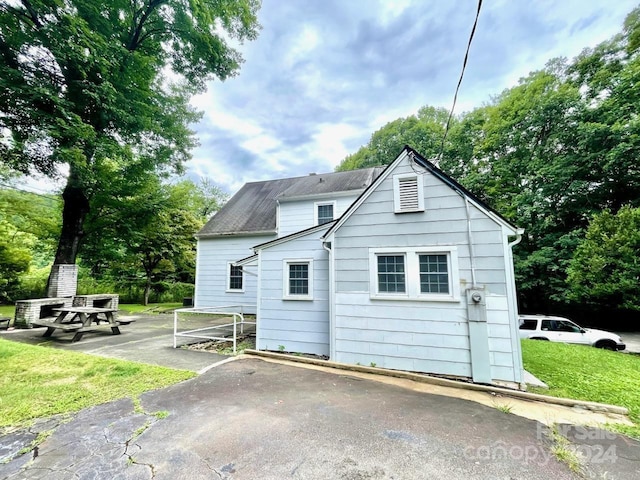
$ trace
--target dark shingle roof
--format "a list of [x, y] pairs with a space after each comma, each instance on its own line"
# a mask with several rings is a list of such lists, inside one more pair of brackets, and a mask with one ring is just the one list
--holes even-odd
[[241, 234], [248, 234], [262, 232], [275, 232], [276, 224], [277, 200], [284, 200], [307, 196], [319, 195], [337, 192], [343, 192], [366, 189], [382, 171], [383, 167], [372, 168], [273, 180], [247, 183], [233, 196], [217, 214], [213, 216], [196, 236], [211, 236]]

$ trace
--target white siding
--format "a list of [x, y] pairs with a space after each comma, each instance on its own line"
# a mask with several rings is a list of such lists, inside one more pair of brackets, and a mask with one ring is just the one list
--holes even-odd
[[[395, 214], [394, 206], [393, 175], [413, 173], [405, 158], [335, 233], [333, 245], [335, 264], [335, 361], [368, 365], [374, 363], [380, 367], [471, 377], [472, 371], [465, 290], [472, 285], [471, 260], [467, 228], [467, 217], [464, 199], [431, 173], [426, 172], [417, 179], [423, 182], [425, 212]], [[439, 246], [457, 246], [461, 297], [459, 302], [435, 302], [411, 300], [383, 300], [370, 298], [369, 248]], [[519, 381], [520, 375], [512, 350], [513, 342], [510, 318], [515, 318], [515, 312], [509, 312], [504, 239], [502, 227], [477, 208], [470, 204], [471, 227], [474, 244], [476, 284], [485, 287], [487, 296], [487, 311], [491, 375], [494, 380]]]
[[329, 202], [335, 202], [334, 215], [334, 219], [339, 218], [359, 195], [353, 195], [333, 197], [329, 196], [325, 198], [317, 198], [306, 200], [280, 202], [278, 209], [278, 223], [279, 237], [285, 236], [314, 226], [315, 210], [316, 203]]
[[[246, 273], [243, 275], [244, 292], [227, 292], [227, 275], [228, 262], [235, 262], [253, 254], [253, 246], [273, 239], [276, 236], [257, 236], [235, 237], [202, 238], [198, 240], [197, 250], [196, 283], [194, 306], [199, 307], [210, 307], [232, 305], [242, 305], [245, 313], [255, 314], [257, 301], [257, 277]], [[257, 267], [248, 265], [245, 269], [250, 272], [257, 274]]]
[[[327, 230], [321, 230], [290, 241], [260, 250], [261, 294], [259, 312], [257, 338], [257, 348], [263, 350], [278, 350], [284, 348], [285, 351], [325, 355], [329, 355], [329, 337], [328, 252], [322, 248], [320, 237]], [[306, 259], [313, 260], [313, 300], [284, 300], [284, 262], [294, 259]]]

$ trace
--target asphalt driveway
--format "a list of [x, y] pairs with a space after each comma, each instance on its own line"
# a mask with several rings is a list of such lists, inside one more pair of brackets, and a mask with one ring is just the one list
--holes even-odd
[[622, 337], [623, 340], [626, 345], [626, 351], [633, 353], [640, 354], [640, 332], [618, 332], [617, 334]]
[[[255, 358], [243, 358], [220, 364], [226, 357], [207, 352], [172, 348], [172, 316], [140, 316], [135, 323], [121, 328], [121, 336], [103, 332], [86, 334], [80, 342], [70, 343], [71, 336], [54, 334], [52, 339], [41, 338], [43, 330], [26, 330], [1, 333], [6, 339], [203, 372], [198, 377], [171, 387], [147, 393], [141, 397], [144, 413], [135, 410], [130, 398], [87, 409], [69, 418], [52, 418], [37, 423], [28, 431], [17, 431], [0, 436], [0, 480], [9, 479], [235, 479], [338, 479], [345, 480], [430, 478], [465, 479], [563, 479], [580, 478], [551, 454], [552, 443], [543, 424], [471, 401], [419, 392], [352, 376], [273, 363]], [[562, 431], [575, 442], [586, 463], [588, 476], [610, 480], [639, 479], [640, 443], [594, 429]], [[32, 452], [19, 456], [15, 454], [44, 431], [49, 436]], [[198, 325], [191, 322], [181, 328], [194, 328]]]
[[[55, 430], [34, 452], [0, 466], [0, 478], [5, 479], [236, 479], [340, 479], [344, 480], [430, 478], [465, 479], [567, 479], [580, 478], [553, 457], [544, 427], [539, 423], [464, 400], [421, 393], [372, 381], [247, 358], [223, 364], [189, 381], [142, 395], [143, 413], [135, 413], [131, 400], [121, 400], [83, 411], [67, 422], [54, 420], [38, 428]], [[638, 478], [625, 474], [638, 466], [640, 448], [635, 444], [624, 451], [629, 460], [615, 456], [615, 467], [620, 474], [606, 474], [608, 479]], [[1, 439], [0, 445], [8, 446], [17, 439], [9, 435]]]

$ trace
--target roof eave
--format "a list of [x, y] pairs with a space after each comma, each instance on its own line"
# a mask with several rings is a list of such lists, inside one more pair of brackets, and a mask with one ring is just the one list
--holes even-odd
[[274, 235], [277, 233], [275, 229], [273, 230], [251, 231], [220, 232], [212, 233], [199, 233], [194, 236], [198, 239], [220, 238], [223, 237], [249, 237], [269, 235]]
[[351, 196], [359, 196], [365, 189], [364, 188], [360, 189], [346, 190], [334, 192], [329, 192], [314, 194], [291, 196], [290, 197], [284, 196], [278, 196], [277, 201], [281, 203], [303, 200], [321, 199], [326, 198], [331, 198]]

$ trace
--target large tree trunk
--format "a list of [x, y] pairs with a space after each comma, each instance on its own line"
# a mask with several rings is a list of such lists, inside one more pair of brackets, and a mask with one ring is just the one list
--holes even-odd
[[62, 196], [64, 202], [62, 220], [62, 227], [60, 237], [54, 262], [56, 264], [75, 264], [80, 242], [84, 234], [83, 229], [84, 221], [89, 211], [89, 202], [84, 192], [81, 188], [67, 184]]
[[143, 297], [143, 305], [146, 306], [149, 304], [149, 300], [151, 288], [151, 280], [150, 276], [147, 276], [147, 279], [145, 285]]
[[[84, 190], [77, 181], [77, 177], [72, 171], [62, 195], [63, 201], [62, 227], [54, 262], [54, 264], [75, 264], [78, 253], [80, 242], [84, 234], [83, 227], [85, 219], [90, 210], [89, 201]], [[47, 283], [47, 291], [51, 280], [51, 274]]]

